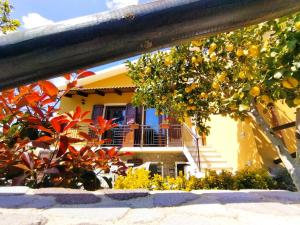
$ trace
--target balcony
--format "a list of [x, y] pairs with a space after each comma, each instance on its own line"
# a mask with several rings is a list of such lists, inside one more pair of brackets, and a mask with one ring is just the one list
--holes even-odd
[[[182, 134], [182, 126], [177, 124], [162, 124], [157, 127], [148, 126], [146, 125], [132, 124], [130, 125], [122, 125], [114, 128], [105, 133], [102, 137], [112, 140], [104, 144], [103, 146], [115, 146], [120, 148], [123, 147], [183, 147]], [[88, 127], [80, 127], [72, 130], [72, 137], [78, 137], [78, 132], [82, 130], [87, 131]]]

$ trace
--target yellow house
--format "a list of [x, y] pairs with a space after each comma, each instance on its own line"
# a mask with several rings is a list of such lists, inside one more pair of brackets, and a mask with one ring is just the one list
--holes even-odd
[[[164, 176], [177, 176], [180, 171], [185, 174], [201, 176], [206, 169], [235, 171], [249, 165], [256, 167], [263, 167], [271, 169], [277, 166], [273, 161], [278, 157], [270, 142], [259, 128], [254, 124], [235, 120], [217, 115], [213, 116], [210, 123], [211, 131], [205, 142], [196, 134], [190, 118], [187, 118], [184, 124], [180, 124], [173, 118], [166, 124], [166, 117], [162, 115], [157, 115], [154, 109], [148, 109], [141, 107], [134, 107], [131, 102], [135, 90], [135, 86], [127, 74], [127, 69], [125, 65], [120, 65], [96, 73], [96, 75], [79, 80], [80, 89], [72, 89], [62, 100], [60, 109], [64, 112], [71, 111], [79, 104], [83, 110], [91, 112], [89, 116], [94, 120], [99, 116], [109, 119], [116, 118], [117, 127], [104, 136], [112, 141], [107, 146], [116, 146], [122, 151], [129, 151], [135, 154], [123, 158], [130, 166], [143, 166], [150, 170], [152, 174], [158, 173]], [[295, 110], [287, 108], [284, 104], [277, 103], [272, 115], [264, 114], [265, 118], [272, 126], [295, 121]], [[291, 152], [295, 152], [295, 128], [290, 128], [281, 132], [282, 138]]]

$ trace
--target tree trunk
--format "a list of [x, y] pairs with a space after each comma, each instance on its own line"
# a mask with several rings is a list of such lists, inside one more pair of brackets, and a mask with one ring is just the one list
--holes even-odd
[[[253, 106], [251, 111], [249, 114], [256, 123], [262, 130], [272, 143], [274, 146], [282, 162], [288, 171], [298, 191], [300, 191], [300, 164], [297, 164], [294, 159], [290, 156], [290, 154], [288, 150], [285, 146], [281, 139], [276, 136], [273, 131], [263, 118], [259, 113], [256, 107], [257, 106]], [[297, 143], [298, 145], [299, 143], [299, 139]]]
[[296, 151], [296, 164], [299, 168], [300, 166], [300, 108], [297, 108], [296, 113], [296, 148], [297, 146]]

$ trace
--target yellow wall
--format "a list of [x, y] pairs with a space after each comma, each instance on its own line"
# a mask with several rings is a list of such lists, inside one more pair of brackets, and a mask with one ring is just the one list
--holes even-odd
[[[212, 116], [212, 119], [209, 124], [211, 126], [211, 130], [210, 134], [207, 138], [207, 144], [217, 149], [234, 169], [234, 170], [244, 168], [247, 164], [256, 167], [260, 167], [271, 168], [275, 166], [273, 160], [278, 157], [275, 149], [269, 140], [258, 126], [252, 122], [248, 123], [240, 121], [234, 121], [232, 118], [219, 116]], [[295, 108], [290, 108], [286, 105], [281, 103], [276, 103], [275, 111], [280, 125], [290, 122], [295, 121]], [[291, 128], [281, 131], [286, 144], [290, 152], [294, 152], [296, 147], [295, 142], [295, 128]], [[268, 123], [271, 124], [271, 117], [269, 113], [263, 113], [263, 108], [259, 106], [259, 110]]]
[[207, 137], [207, 145], [211, 146], [217, 150], [222, 154], [224, 158], [233, 168], [235, 171], [237, 168], [237, 154], [236, 154], [238, 150], [237, 133], [237, 129], [236, 122], [230, 118], [228, 117], [224, 117], [217, 115], [211, 117], [211, 122], [210, 120], [209, 125], [211, 128], [210, 133]]
[[[95, 94], [90, 95], [86, 98], [78, 95], [74, 95], [72, 98], [64, 97], [63, 98], [61, 104], [61, 112], [68, 112], [73, 110], [77, 107], [75, 106], [79, 106], [81, 107], [83, 111], [88, 111], [92, 112], [93, 106], [96, 104], [118, 104], [116, 103], [125, 104], [130, 103], [133, 95], [133, 93], [123, 93], [121, 96], [113, 93], [109, 93], [104, 96], [95, 95]], [[85, 101], [85, 105], [81, 103], [82, 99], [86, 100]], [[91, 113], [86, 117], [91, 117]]]
[[130, 78], [125, 74], [119, 74], [121, 75], [113, 76], [114, 77], [104, 79], [90, 84], [83, 86], [86, 88], [90, 88], [107, 87], [122, 87], [135, 86]]

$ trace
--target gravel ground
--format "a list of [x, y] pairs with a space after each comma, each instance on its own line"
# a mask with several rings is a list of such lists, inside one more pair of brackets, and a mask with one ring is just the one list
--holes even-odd
[[300, 193], [284, 191], [249, 190], [235, 191], [199, 190], [190, 192], [174, 191], [157, 191], [149, 192], [145, 190], [122, 191], [114, 190], [105, 190], [93, 192], [65, 189], [44, 189], [34, 190], [23, 187], [4, 187], [0, 189], [0, 225], [107, 225], [113, 224], [124, 225], [138, 224], [141, 225], [157, 225], [161, 224], [166, 225], [203, 225], [235, 225], [239, 224], [248, 225], [279, 225], [300, 224]]

